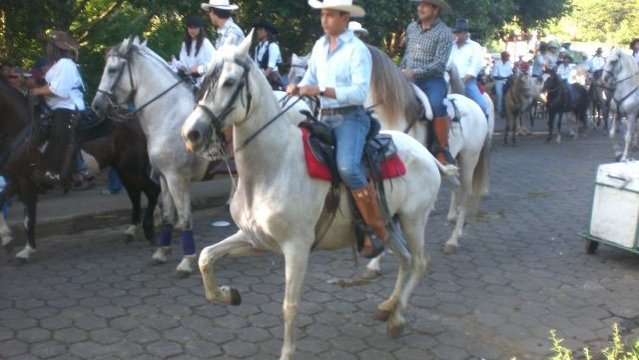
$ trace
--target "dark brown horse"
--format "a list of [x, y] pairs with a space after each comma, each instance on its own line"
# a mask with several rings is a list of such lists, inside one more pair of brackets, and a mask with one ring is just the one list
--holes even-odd
[[576, 98], [573, 102], [570, 95], [558, 75], [550, 72], [550, 76], [544, 84], [544, 89], [547, 93], [548, 127], [549, 131], [546, 142], [551, 142], [555, 117], [558, 117], [557, 128], [558, 132], [557, 137], [557, 142], [561, 142], [561, 122], [563, 113], [573, 113], [576, 119], [578, 126], [574, 135], [576, 139], [580, 130], [587, 130], [587, 125], [588, 95], [586, 89], [580, 84], [571, 84]]
[[[138, 227], [142, 225], [146, 239], [153, 245], [154, 241], [154, 234], [153, 213], [157, 204], [160, 188], [159, 184], [151, 180], [148, 173], [151, 168], [147, 152], [146, 138], [140, 126], [138, 121], [129, 121], [125, 122], [113, 121], [108, 117], [91, 127], [80, 125], [77, 129], [76, 139], [82, 150], [93, 156], [97, 161], [101, 170], [109, 166], [116, 170], [132, 204], [131, 226], [125, 232], [125, 240], [132, 240]], [[143, 192], [147, 198], [147, 206], [141, 223], [141, 196]]]
[[[77, 146], [75, 134], [79, 119], [74, 116], [69, 120], [61, 120], [55, 116], [50, 120], [39, 111], [31, 111], [26, 98], [12, 87], [5, 80], [0, 80], [0, 174], [6, 178], [7, 182], [4, 193], [0, 196], [0, 204], [12, 196], [17, 194], [25, 206], [25, 222], [27, 246], [15, 255], [19, 261], [27, 261], [36, 248], [35, 239], [36, 209], [38, 194], [42, 189], [60, 185], [67, 189], [70, 187], [73, 159]], [[141, 189], [145, 192], [149, 200], [144, 225], [147, 238], [152, 237], [152, 212], [157, 202], [158, 186], [149, 179], [147, 172], [148, 159], [144, 139], [140, 131], [123, 124], [108, 134], [93, 138], [83, 144], [87, 152], [92, 153], [103, 167], [109, 165], [118, 169], [134, 207], [133, 221], [139, 223], [140, 212], [139, 202]], [[13, 239], [4, 218], [0, 215], [0, 244], [8, 250], [13, 246]]]
[[[38, 111], [30, 111], [26, 98], [6, 81], [0, 79], [0, 174], [6, 178], [7, 184], [3, 193], [0, 197], [0, 204], [16, 193], [25, 206], [25, 224], [27, 239], [27, 246], [15, 256], [19, 259], [26, 261], [35, 250], [35, 238], [36, 206], [39, 192], [43, 186], [50, 187], [56, 184], [69, 187], [71, 171], [70, 167], [73, 150], [68, 144], [72, 144], [72, 137], [76, 119], [73, 117], [64, 119], [58, 115], [44, 121], [33, 121], [42, 114]], [[0, 216], [0, 244], [8, 250], [13, 246], [13, 239], [4, 218]]]

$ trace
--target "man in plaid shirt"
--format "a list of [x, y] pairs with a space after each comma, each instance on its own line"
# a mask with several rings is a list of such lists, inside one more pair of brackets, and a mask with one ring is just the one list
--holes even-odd
[[433, 152], [441, 163], [454, 165], [455, 161], [448, 150], [448, 137], [450, 125], [450, 121], [443, 101], [447, 94], [447, 86], [444, 76], [445, 69], [452, 48], [454, 37], [450, 29], [443, 23], [439, 17], [441, 11], [449, 11], [450, 7], [445, 0], [410, 0], [418, 2], [417, 9], [418, 20], [409, 24], [406, 32], [407, 46], [401, 65], [403, 74], [412, 81], [427, 95], [434, 114], [433, 127], [437, 145]]

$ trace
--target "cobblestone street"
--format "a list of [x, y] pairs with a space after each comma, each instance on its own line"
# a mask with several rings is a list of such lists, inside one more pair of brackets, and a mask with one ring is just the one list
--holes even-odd
[[[578, 232], [587, 230], [596, 170], [599, 164], [612, 162], [612, 144], [599, 130], [588, 138], [547, 144], [542, 136], [519, 138], [520, 145], [504, 147], [501, 137], [493, 139], [491, 193], [481, 203], [480, 212], [469, 221], [456, 254], [446, 256], [439, 251], [453, 228], [446, 221], [449, 193], [444, 185], [426, 231], [427, 248], [432, 260], [428, 273], [417, 288], [405, 313], [408, 322], [404, 334], [396, 341], [386, 337], [386, 325], [371, 318], [376, 308], [392, 291], [396, 274], [396, 261], [387, 256], [382, 263], [382, 277], [360, 286], [343, 288], [330, 280], [357, 275], [351, 250], [313, 253], [308, 271], [297, 323], [297, 359], [402, 359], [544, 359], [550, 352], [549, 329], [556, 329], [565, 346], [578, 350], [587, 345], [593, 353], [610, 344], [611, 324], [619, 323], [624, 337], [633, 341], [639, 337], [639, 255], [601, 244], [595, 255], [587, 255]], [[281, 307], [284, 287], [283, 257], [272, 255], [249, 258], [223, 258], [215, 264], [220, 284], [231, 284], [242, 293], [242, 305], [233, 307], [206, 302], [199, 272], [187, 279], [177, 279], [174, 269], [180, 259], [181, 247], [175, 242], [169, 263], [164, 266], [147, 266], [153, 249], [142, 239], [126, 245], [120, 241], [120, 227], [62, 235], [39, 234], [38, 252], [28, 264], [19, 266], [12, 261], [12, 254], [0, 253], [0, 359], [277, 359], [282, 341]], [[199, 250], [235, 232], [235, 227], [215, 228], [210, 225], [213, 220], [230, 220], [224, 207], [214, 207], [195, 212], [195, 233]]]

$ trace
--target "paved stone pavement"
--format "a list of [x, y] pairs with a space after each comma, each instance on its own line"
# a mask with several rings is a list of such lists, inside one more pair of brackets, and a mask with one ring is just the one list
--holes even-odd
[[[427, 246], [433, 259], [427, 275], [416, 290], [405, 313], [408, 321], [404, 335], [394, 341], [386, 337], [384, 324], [371, 319], [377, 304], [390, 294], [395, 279], [396, 261], [387, 257], [382, 265], [383, 276], [363, 286], [342, 288], [328, 280], [357, 274], [350, 250], [312, 254], [297, 324], [298, 346], [297, 359], [512, 359], [544, 359], [549, 355], [549, 330], [554, 328], [567, 346], [577, 350], [586, 345], [596, 351], [609, 343], [611, 323], [620, 323], [625, 338], [636, 339], [639, 335], [639, 256], [603, 244], [596, 255], [587, 255], [577, 232], [587, 229], [596, 165], [611, 161], [611, 143], [598, 132], [587, 139], [546, 144], [540, 136], [522, 138], [519, 147], [505, 147], [495, 138], [491, 193], [481, 204], [481, 211], [466, 228], [458, 253], [445, 257], [439, 250], [452, 228], [445, 221], [448, 193], [443, 189], [427, 229]], [[113, 228], [40, 238], [39, 252], [28, 265], [16, 266], [8, 254], [0, 254], [0, 359], [277, 359], [282, 340], [281, 307], [283, 292], [283, 258], [273, 255], [251, 258], [224, 258], [217, 262], [217, 275], [222, 283], [235, 285], [242, 294], [243, 304], [234, 308], [206, 302], [199, 273], [187, 279], [177, 279], [173, 270], [179, 260], [179, 246], [174, 245], [174, 254], [167, 266], [147, 267], [152, 250], [143, 240], [128, 244], [119, 243], [120, 230]], [[233, 227], [213, 228], [210, 221], [229, 219], [222, 206], [196, 212], [195, 229], [199, 248], [217, 242], [234, 231]]]

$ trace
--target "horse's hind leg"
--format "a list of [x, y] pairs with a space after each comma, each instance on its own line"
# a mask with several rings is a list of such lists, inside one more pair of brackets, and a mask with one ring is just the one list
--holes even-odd
[[20, 185], [22, 200], [25, 207], [24, 223], [25, 225], [27, 237], [27, 243], [24, 249], [16, 254], [16, 259], [20, 262], [27, 262], [32, 254], [36, 252], [35, 232], [37, 201], [37, 187], [29, 180], [21, 180]]
[[124, 242], [127, 243], [131, 242], [134, 240], [141, 221], [141, 194], [139, 190], [133, 190], [127, 185], [129, 184], [124, 184], [129, 198], [132, 206], [131, 221], [129, 227], [125, 230], [124, 235]]
[[154, 226], [154, 212], [158, 202], [158, 198], [160, 193], [159, 189], [156, 184], [149, 180], [147, 180], [143, 190], [147, 198], [147, 205], [142, 223], [142, 225], [145, 237], [150, 244], [153, 245], [153, 240], [155, 235]]
[[161, 200], [162, 204], [161, 208], [162, 212], [162, 222], [160, 226], [160, 233], [157, 242], [157, 248], [152, 256], [152, 264], [158, 265], [166, 262], [171, 251], [170, 247], [173, 227], [172, 223], [175, 217], [175, 209], [172, 197], [168, 189], [167, 181], [164, 176], [160, 176], [161, 188]]
[[[0, 247], [4, 248], [6, 251], [10, 251], [12, 247], [13, 243], [13, 238], [10, 229], [7, 224], [2, 211], [0, 211]], [[5, 203], [7, 198], [6, 195], [6, 189], [5, 192], [0, 192], [0, 206]]]
[[548, 135], [546, 141], [546, 143], [549, 143], [551, 141], [553, 132], [554, 124], [554, 113], [549, 111], [548, 114]]
[[460, 166], [462, 171], [460, 172], [461, 190], [459, 212], [451, 236], [445, 244], [442, 251], [446, 254], [454, 254], [458, 248], [458, 239], [462, 236], [465, 223], [465, 218], [468, 211], [473, 189], [472, 186], [473, 173], [478, 161], [479, 153], [475, 154], [466, 154], [466, 156], [460, 157]]

